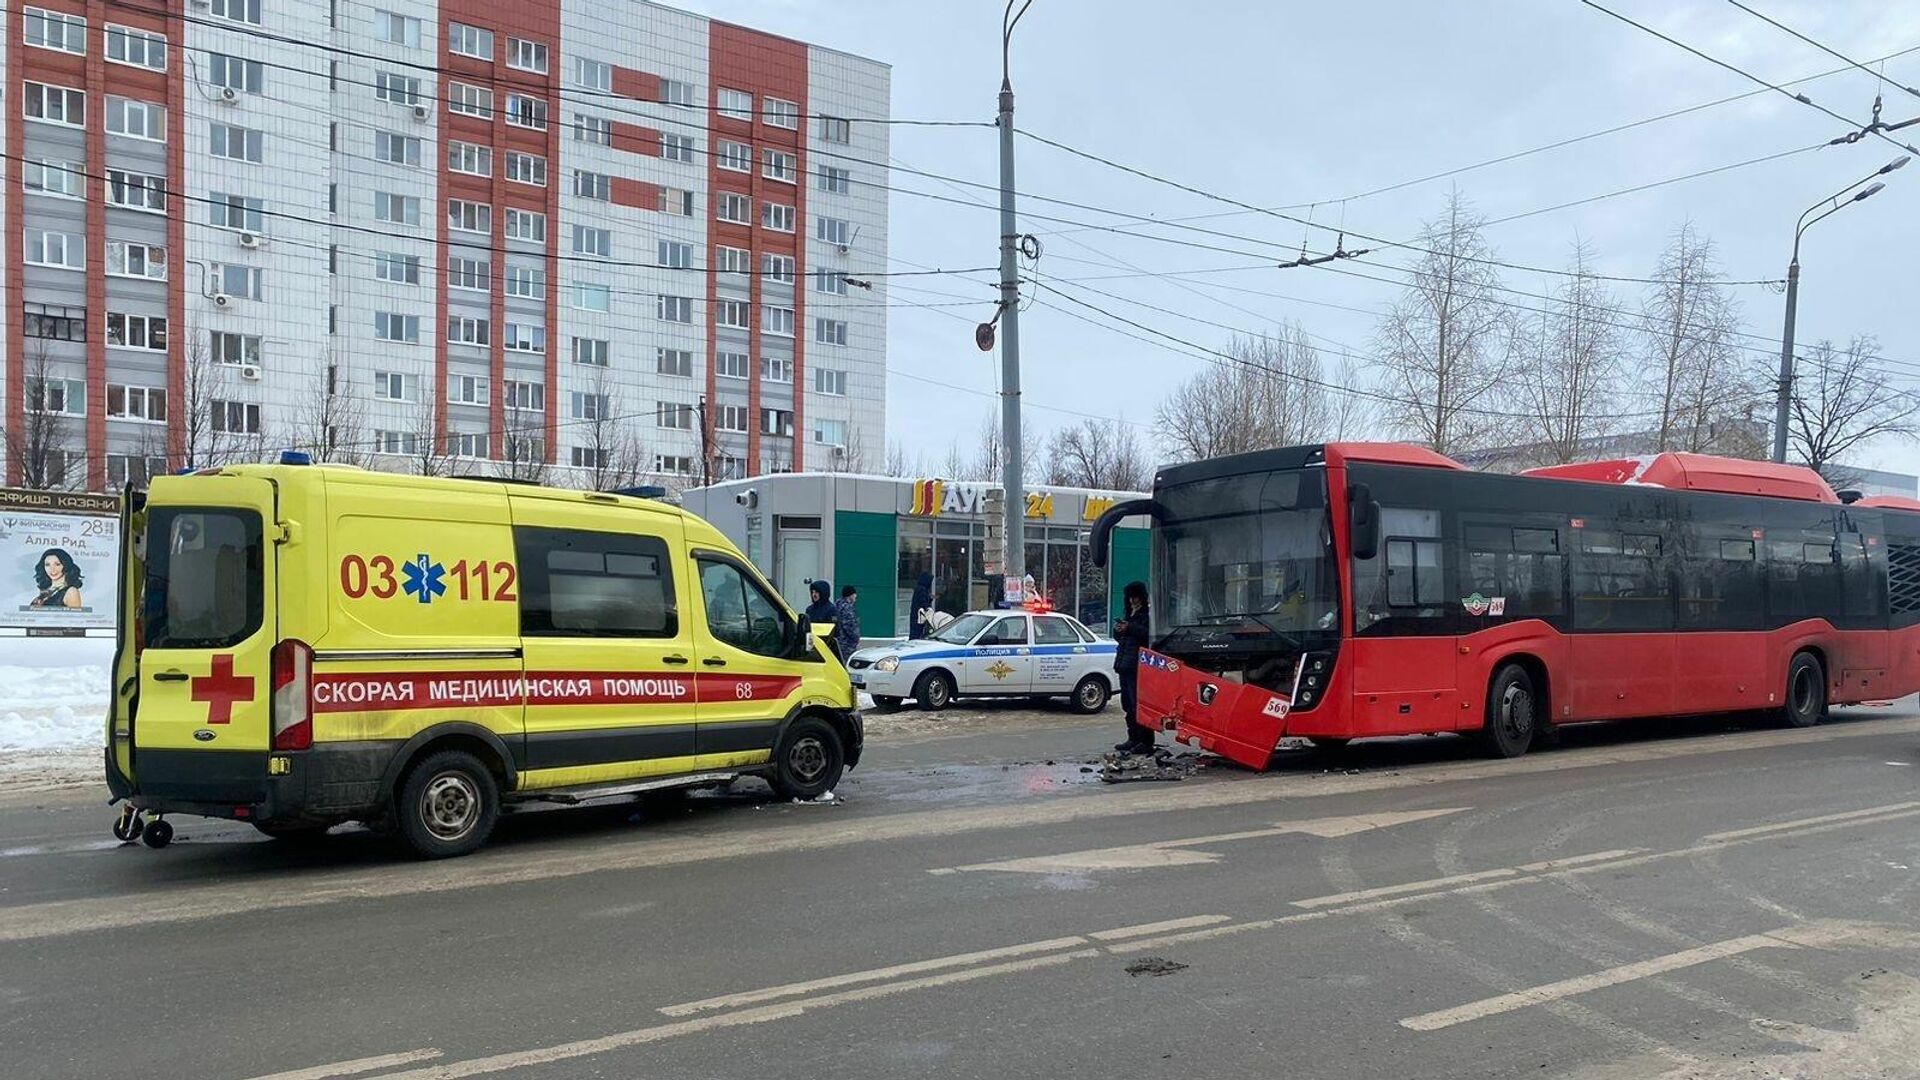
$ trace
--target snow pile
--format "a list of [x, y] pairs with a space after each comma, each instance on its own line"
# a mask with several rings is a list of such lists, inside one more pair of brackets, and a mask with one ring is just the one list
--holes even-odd
[[0, 753], [96, 747], [102, 744], [102, 727], [109, 693], [112, 640], [96, 638], [70, 639], [0, 639]]

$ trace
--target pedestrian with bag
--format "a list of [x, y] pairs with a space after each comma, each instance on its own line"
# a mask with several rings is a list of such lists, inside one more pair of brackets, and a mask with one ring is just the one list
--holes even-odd
[[923, 571], [919, 575], [911, 595], [909, 610], [909, 640], [925, 639], [931, 631], [930, 618], [933, 603], [933, 578], [930, 572]]
[[1123, 588], [1124, 618], [1114, 624], [1114, 637], [1117, 644], [1113, 669], [1119, 676], [1121, 699], [1128, 738], [1114, 749], [1123, 754], [1152, 754], [1156, 745], [1154, 731], [1139, 723], [1137, 717], [1137, 692], [1140, 652], [1150, 641], [1150, 613], [1147, 587], [1142, 581], [1132, 581]]

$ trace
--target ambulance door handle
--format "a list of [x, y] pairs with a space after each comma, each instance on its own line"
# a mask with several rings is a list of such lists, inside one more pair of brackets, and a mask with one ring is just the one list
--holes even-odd
[[172, 682], [183, 681], [187, 681], [189, 677], [186, 673], [178, 670], [170, 670], [156, 673], [153, 677], [156, 681], [167, 681]]
[[675, 665], [684, 665], [689, 663], [689, 659], [683, 655], [674, 654], [664, 656], [662, 659], [664, 663]]
[[722, 667], [727, 666], [727, 661], [718, 657], [706, 657], [701, 660], [704, 665], [714, 667]]

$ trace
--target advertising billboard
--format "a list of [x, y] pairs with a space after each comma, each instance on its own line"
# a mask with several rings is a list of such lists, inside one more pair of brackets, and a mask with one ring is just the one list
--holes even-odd
[[23, 629], [30, 635], [78, 635], [90, 630], [112, 630], [118, 603], [119, 505], [118, 497], [0, 487], [0, 628]]

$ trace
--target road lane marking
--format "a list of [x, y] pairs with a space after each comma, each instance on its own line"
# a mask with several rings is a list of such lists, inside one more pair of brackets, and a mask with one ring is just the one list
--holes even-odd
[[1229, 917], [1222, 915], [1200, 915], [1095, 932], [1087, 936], [1095, 940], [1105, 942], [1117, 941], [1201, 926], [1206, 926], [1229, 921]]
[[1339, 893], [1293, 901], [1293, 906], [1306, 909], [1334, 906], [1408, 893], [1433, 891], [1451, 886], [1545, 872], [1565, 867], [1612, 860], [1640, 853], [1646, 849], [1618, 849], [1511, 867], [1466, 873], [1437, 878]]
[[1747, 838], [1796, 827], [1848, 820], [1920, 807], [1920, 802], [1909, 802], [1878, 807], [1825, 815], [1793, 821], [1756, 826], [1704, 835], [1700, 840], [1707, 842]]
[[689, 1016], [697, 1013], [757, 1004], [865, 982], [875, 982], [950, 968], [962, 967], [1039, 953], [1054, 952], [1090, 943], [1087, 937], [1070, 936], [906, 963], [715, 997], [663, 1007], [657, 1011], [665, 1015], [677, 1017]]
[[930, 869], [928, 873], [938, 875], [982, 871], [1047, 874], [1150, 869], [1211, 864], [1223, 859], [1223, 855], [1186, 849], [1245, 840], [1293, 834], [1304, 834], [1327, 839], [1340, 838], [1395, 825], [1423, 821], [1464, 812], [1472, 808], [1460, 807], [1398, 812], [1381, 812], [1277, 823], [1270, 827], [1203, 836]]
[[1012, 830], [1090, 820], [1299, 800], [1405, 788], [1443, 782], [1494, 781], [1534, 774], [1869, 737], [1920, 733], [1920, 717], [1776, 731], [1747, 732], [1560, 753], [1496, 762], [1455, 763], [1350, 776], [1308, 777], [1284, 774], [1232, 783], [1108, 792], [1023, 804], [857, 817], [787, 826], [731, 829], [724, 834], [683, 837], [644, 836], [577, 846], [498, 850], [461, 860], [418, 866], [315, 872], [290, 881], [277, 878], [244, 885], [224, 883], [0, 907], [0, 943], [209, 919], [236, 908], [257, 912], [543, 881], [610, 871], [650, 871], [696, 862], [762, 856], [769, 850], [795, 853], [862, 844], [943, 837], [969, 831]]
[[249, 1080], [331, 1080], [335, 1078], [358, 1076], [440, 1058], [444, 1052], [434, 1048], [425, 1048], [418, 1050], [364, 1058], [254, 1077]]
[[1450, 1008], [1403, 1019], [1399, 1025], [1415, 1031], [1433, 1031], [1704, 964], [1762, 949], [1832, 948], [1861, 941], [1885, 945], [1889, 936], [1913, 938], [1886, 927], [1862, 924], [1819, 921], [1803, 925], [1733, 938], [1492, 997]]

